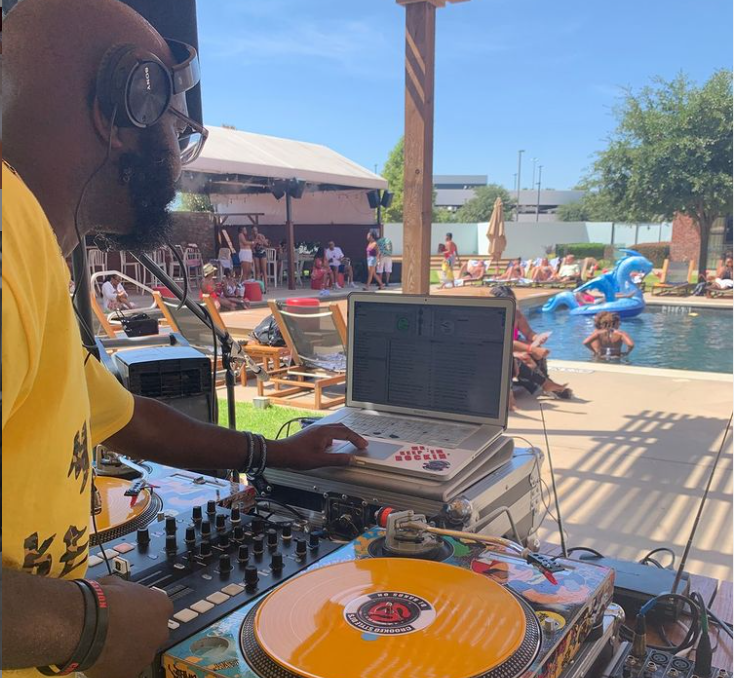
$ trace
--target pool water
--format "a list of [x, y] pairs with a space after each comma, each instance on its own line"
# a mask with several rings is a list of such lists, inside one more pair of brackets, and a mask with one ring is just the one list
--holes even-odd
[[[707, 309], [683, 306], [648, 306], [639, 317], [622, 320], [621, 329], [629, 334], [636, 344], [630, 356], [623, 361], [628, 364], [650, 367], [731, 373], [733, 365], [732, 312], [727, 309]], [[592, 354], [581, 342], [594, 331], [593, 316], [571, 316], [568, 312], [544, 313], [538, 307], [526, 311], [526, 316], [535, 333], [553, 331], [545, 346], [551, 350], [550, 358], [591, 362]]]

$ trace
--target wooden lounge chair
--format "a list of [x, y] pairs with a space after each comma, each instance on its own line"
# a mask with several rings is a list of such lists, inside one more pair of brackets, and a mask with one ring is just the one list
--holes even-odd
[[658, 296], [688, 296], [696, 285], [690, 282], [693, 274], [695, 263], [692, 259], [690, 261], [672, 262], [668, 259], [665, 259], [659, 283], [653, 285], [652, 294]]
[[[243, 330], [228, 328], [223, 318], [210, 295], [203, 293], [203, 303], [218, 327], [227, 331], [235, 339], [244, 344], [244, 350], [254, 361], [259, 363], [265, 371], [269, 373], [280, 369], [283, 361], [290, 359], [290, 351], [288, 347], [263, 345], [251, 339], [250, 333]], [[247, 369], [242, 369], [240, 373], [240, 384], [245, 386], [248, 380]]]
[[[258, 395], [269, 397], [273, 404], [319, 410], [345, 403], [344, 391], [346, 379], [346, 323], [337, 304], [286, 310], [274, 301], [270, 301], [269, 306], [290, 352], [293, 364], [270, 373], [270, 378], [273, 388], [266, 390], [263, 382], [258, 382]], [[309, 393], [311, 398], [292, 398], [292, 396]]]

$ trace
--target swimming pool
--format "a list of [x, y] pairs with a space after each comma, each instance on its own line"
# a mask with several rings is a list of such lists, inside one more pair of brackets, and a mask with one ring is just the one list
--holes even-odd
[[[636, 345], [628, 360], [628, 364], [650, 367], [731, 373], [733, 365], [732, 312], [728, 309], [707, 309], [685, 306], [648, 306], [639, 317], [622, 320], [621, 328], [631, 336]], [[544, 313], [537, 307], [526, 311], [526, 315], [535, 333], [553, 331], [545, 346], [552, 350], [550, 358], [583, 361], [591, 361], [591, 352], [582, 345], [582, 340], [593, 331], [593, 317], [571, 316], [568, 312]]]

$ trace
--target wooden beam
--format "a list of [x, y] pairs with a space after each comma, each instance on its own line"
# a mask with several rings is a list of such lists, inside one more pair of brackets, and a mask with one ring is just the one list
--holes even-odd
[[405, 106], [404, 170], [404, 207], [403, 211], [404, 229], [404, 251], [412, 254], [405, 259], [402, 271], [403, 292], [416, 294], [428, 294], [430, 286], [430, 250], [433, 194], [432, 175], [433, 151], [435, 36], [435, 18], [436, 4], [427, 0], [406, 3]]

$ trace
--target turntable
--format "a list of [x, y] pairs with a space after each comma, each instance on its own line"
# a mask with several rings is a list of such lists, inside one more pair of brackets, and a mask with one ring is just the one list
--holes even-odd
[[578, 653], [594, 628], [598, 629], [613, 593], [613, 572], [606, 568], [559, 559], [562, 569], [549, 578], [527, 563], [523, 554], [451, 536], [437, 536], [443, 549], [419, 549], [414, 559], [386, 553], [385, 529], [374, 528], [285, 582], [168, 650], [162, 663], [169, 678], [337, 678], [397, 676], [407, 678], [510, 678], [540, 675], [544, 678], [556, 678]]

